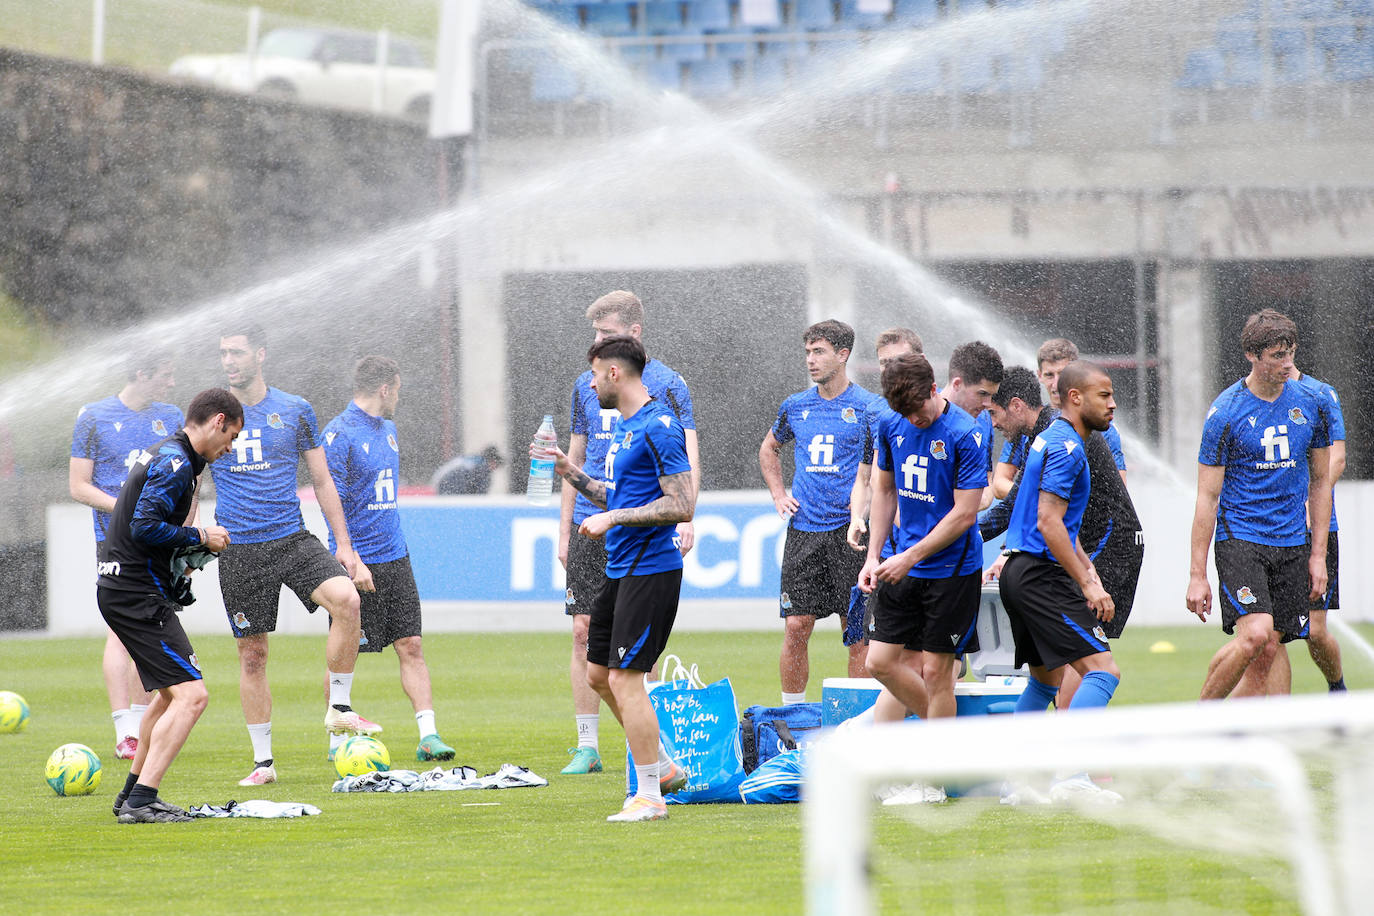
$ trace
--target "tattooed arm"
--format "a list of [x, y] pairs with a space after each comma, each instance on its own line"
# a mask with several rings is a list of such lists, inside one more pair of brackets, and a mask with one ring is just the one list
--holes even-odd
[[[649, 527], [674, 524], [691, 520], [694, 514], [695, 500], [695, 489], [690, 471], [662, 476], [658, 478], [663, 495], [644, 506], [622, 508], [597, 514], [584, 520], [580, 530], [586, 537], [601, 538], [613, 526]], [[599, 487], [603, 500], [598, 500], [589, 489], [584, 489], [569, 475], [569, 481], [594, 501], [604, 505], [604, 484], [592, 481], [590, 486]]]

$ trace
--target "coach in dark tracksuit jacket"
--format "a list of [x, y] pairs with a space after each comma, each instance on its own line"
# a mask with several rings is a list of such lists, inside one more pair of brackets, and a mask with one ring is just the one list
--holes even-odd
[[[176, 612], [192, 600], [185, 569], [228, 545], [228, 531], [218, 526], [200, 528], [183, 525], [194, 518], [199, 475], [207, 463], [225, 454], [244, 423], [241, 403], [227, 390], [211, 389], [198, 394], [188, 409], [184, 429], [139, 454], [116, 502], [100, 555], [97, 600], [102, 616], [133, 658], [145, 689], [157, 692], [143, 717], [138, 746], [125, 787], [116, 798], [114, 810], [119, 823], [189, 821], [184, 810], [159, 800], [157, 793], [162, 778], [209, 700], [193, 651]], [[152, 734], [161, 721], [155, 745]]]

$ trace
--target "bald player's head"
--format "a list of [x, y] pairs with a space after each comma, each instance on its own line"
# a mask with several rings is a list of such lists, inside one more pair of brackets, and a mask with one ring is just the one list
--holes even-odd
[[1112, 382], [1105, 369], [1096, 363], [1083, 360], [1076, 360], [1067, 364], [1060, 373], [1058, 381], [1061, 408], [1068, 419], [1080, 418], [1084, 426], [1090, 430], [1106, 430], [1111, 423], [1115, 407]]

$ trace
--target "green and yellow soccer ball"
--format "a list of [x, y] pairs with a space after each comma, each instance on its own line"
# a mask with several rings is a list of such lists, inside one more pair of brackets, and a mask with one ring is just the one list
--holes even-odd
[[0, 734], [16, 733], [22, 731], [26, 728], [30, 714], [30, 710], [25, 700], [19, 694], [9, 691], [0, 691]]
[[48, 759], [45, 770], [45, 778], [50, 787], [60, 796], [86, 795], [95, 791], [101, 780], [101, 761], [92, 749], [79, 743], [68, 743], [57, 748]]
[[387, 771], [390, 767], [390, 759], [388, 751], [384, 744], [376, 738], [365, 736], [353, 736], [344, 741], [336, 750], [334, 764], [336, 771], [340, 777], [354, 776], [376, 771]]

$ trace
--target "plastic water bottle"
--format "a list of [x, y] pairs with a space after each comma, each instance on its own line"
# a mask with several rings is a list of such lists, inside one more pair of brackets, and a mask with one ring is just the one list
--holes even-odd
[[[530, 505], [547, 506], [552, 503], [552, 493], [555, 462], [552, 458], [547, 459], [531, 458], [527, 486], [527, 500]], [[536, 443], [552, 447], [557, 444], [552, 415], [545, 415], [541, 424], [534, 438]]]

